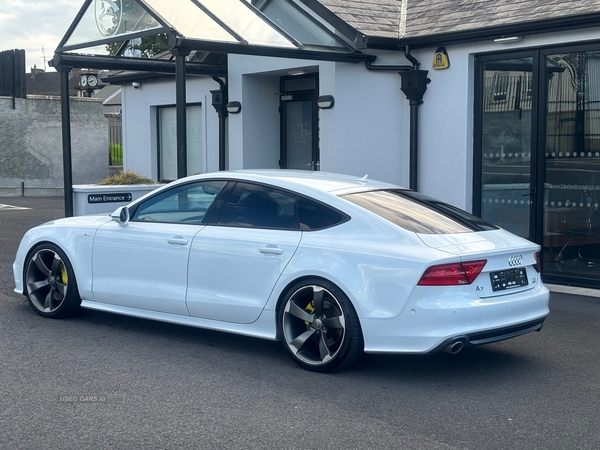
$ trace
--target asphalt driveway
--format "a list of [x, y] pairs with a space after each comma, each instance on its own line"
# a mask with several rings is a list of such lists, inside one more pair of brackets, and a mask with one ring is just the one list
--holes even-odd
[[59, 198], [0, 198], [0, 448], [11, 449], [136, 449], [140, 448], [273, 449], [594, 449], [600, 449], [600, 298], [579, 294], [587, 292], [566, 288], [551, 295], [551, 313], [542, 331], [506, 341], [466, 350], [457, 355], [403, 356], [369, 355], [351, 370], [322, 375], [297, 369], [278, 343], [91, 311], [71, 320], [44, 319], [33, 312], [22, 296], [13, 293], [12, 262], [21, 236], [29, 227], [63, 215], [63, 201]]

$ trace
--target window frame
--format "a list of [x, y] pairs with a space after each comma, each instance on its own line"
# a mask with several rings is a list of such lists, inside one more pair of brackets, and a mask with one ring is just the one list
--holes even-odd
[[[163, 182], [171, 182], [176, 180], [165, 179], [162, 168], [162, 161], [163, 157], [162, 152], [162, 131], [161, 124], [162, 122], [161, 117], [162, 111], [169, 109], [176, 109], [176, 104], [167, 104], [163, 105], [158, 105], [154, 106], [156, 123], [156, 157], [157, 164], [156, 169], [157, 175], [157, 179]], [[206, 114], [203, 102], [186, 103], [186, 114], [189, 118], [189, 108], [199, 107], [201, 112], [200, 122], [199, 124], [202, 133], [200, 140], [202, 145], [200, 158], [201, 160], [201, 171], [198, 173], [203, 173], [206, 171], [207, 157], [207, 150], [205, 118]], [[195, 173], [189, 173], [190, 168], [189, 161], [190, 157], [189, 146], [187, 155], [188, 161], [188, 171], [185, 176], [197, 175]], [[192, 123], [188, 118], [187, 123], [187, 133], [189, 134]], [[177, 167], [174, 168], [177, 172]]]
[[[205, 218], [208, 217], [205, 222], [206, 226], [211, 226], [252, 229], [269, 229], [287, 231], [294, 231], [307, 232], [320, 231], [338, 226], [351, 220], [351, 216], [335, 207], [322, 201], [289, 189], [267, 183], [256, 182], [249, 180], [228, 180], [229, 182], [223, 189], [213, 204], [210, 211], [206, 214]], [[298, 228], [264, 227], [233, 225], [219, 223], [220, 217], [227, 203], [232, 192], [238, 183], [241, 183], [258, 186], [262, 188], [281, 192], [295, 197], [294, 206], [295, 210], [295, 214], [298, 224]], [[299, 198], [322, 206], [340, 215], [341, 220], [333, 224], [316, 228], [303, 229], [299, 222], [300, 216], [298, 209]]]
[[[136, 204], [130, 211], [130, 221], [137, 223], [151, 223], [189, 225], [205, 225], [207, 217], [212, 210], [217, 201], [229, 184], [227, 180], [220, 180], [209, 179], [205, 180], [195, 180], [177, 185], [161, 191], [150, 197]], [[202, 184], [221, 182], [224, 183], [220, 191], [214, 196], [213, 200], [204, 213], [201, 220], [197, 222], [193, 221], [186, 222], [182, 221], [148, 220], [143, 220], [136, 217], [143, 206], [147, 204], [151, 206], [169, 198], [187, 189], [187, 192], [194, 188], [199, 188]]]

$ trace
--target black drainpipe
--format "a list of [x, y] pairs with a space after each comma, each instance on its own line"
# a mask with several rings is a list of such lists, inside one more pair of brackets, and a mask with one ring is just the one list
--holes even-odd
[[212, 104], [218, 114], [219, 122], [219, 170], [222, 171], [226, 169], [226, 117], [229, 115], [226, 108], [228, 100], [228, 92], [226, 83], [218, 77], [212, 77], [220, 86], [220, 90], [214, 90], [210, 91], [212, 95]]
[[416, 58], [410, 54], [410, 50], [408, 46], [404, 46], [404, 52], [405, 56], [412, 64], [412, 66], [403, 65], [373, 65], [369, 62], [365, 62], [367, 70], [375, 70], [398, 71], [401, 77], [401, 89], [409, 101], [410, 109], [410, 114], [409, 169], [409, 188], [416, 191], [418, 190], [418, 106], [423, 103], [423, 96], [427, 88], [427, 85], [431, 80], [427, 77], [428, 71], [419, 69], [420, 64]]

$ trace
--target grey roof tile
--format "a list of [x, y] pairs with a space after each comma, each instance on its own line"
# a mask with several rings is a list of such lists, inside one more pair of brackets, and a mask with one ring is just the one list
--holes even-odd
[[600, 12], [600, 0], [454, 0], [407, 0], [407, 13], [406, 32], [405, 37], [414, 37], [472, 29], [483, 28], [542, 20], [560, 17], [566, 17], [595, 12]]
[[357, 0], [353, 1], [343, 0], [319, 0], [320, 3], [347, 23], [359, 31], [367, 35], [393, 38], [398, 37], [400, 23], [402, 0], [367, 0], [363, 1]]
[[[600, 12], [600, 0], [365, 0], [318, 0], [321, 4], [354, 28], [368, 36], [387, 37], [416, 37], [474, 29], [521, 23]], [[403, 1], [407, 14], [403, 24], [401, 14]], [[400, 30], [405, 30], [404, 34], [400, 36]]]

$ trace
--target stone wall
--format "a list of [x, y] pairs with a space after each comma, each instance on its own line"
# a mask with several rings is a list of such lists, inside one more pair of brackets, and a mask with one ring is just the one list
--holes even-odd
[[[15, 109], [11, 97], [0, 97], [0, 196], [21, 195], [23, 191], [26, 196], [63, 195], [63, 168], [61, 110], [60, 99], [56, 97], [31, 96], [26, 99], [15, 99]], [[108, 137], [107, 119], [103, 116], [103, 106], [100, 100], [85, 98], [71, 98], [71, 119], [72, 163], [73, 184], [88, 184], [95, 183], [106, 177], [109, 172]]]

